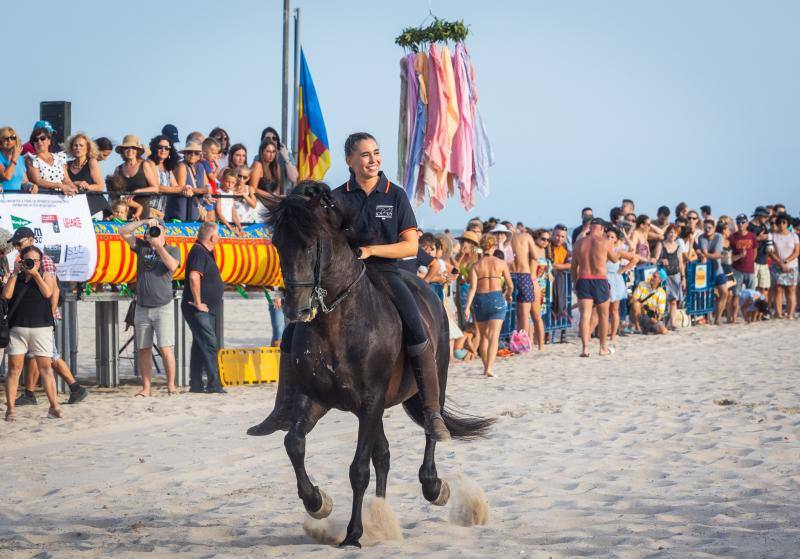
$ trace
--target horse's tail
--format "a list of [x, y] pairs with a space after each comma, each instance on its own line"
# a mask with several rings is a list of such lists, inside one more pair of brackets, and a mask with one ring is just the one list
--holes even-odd
[[[494, 423], [496, 419], [471, 415], [460, 410], [447, 400], [442, 410], [442, 417], [452, 437], [461, 440], [471, 440], [486, 437], [490, 428]], [[423, 426], [424, 422], [422, 400], [418, 393], [402, 403], [405, 411], [416, 424]]]

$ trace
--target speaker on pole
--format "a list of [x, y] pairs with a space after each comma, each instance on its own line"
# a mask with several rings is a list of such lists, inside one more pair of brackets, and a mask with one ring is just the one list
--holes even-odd
[[71, 102], [67, 101], [45, 101], [40, 103], [40, 120], [46, 120], [55, 128], [53, 145], [61, 145], [71, 133]]

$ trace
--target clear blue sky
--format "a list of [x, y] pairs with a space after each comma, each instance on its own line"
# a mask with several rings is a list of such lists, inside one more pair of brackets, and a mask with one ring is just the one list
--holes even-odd
[[[395, 176], [399, 86], [398, 63], [403, 51], [392, 42], [403, 27], [420, 24], [430, 8], [441, 18], [466, 20], [473, 32], [467, 41], [476, 71], [481, 107], [498, 160], [491, 172], [492, 194], [467, 215], [455, 200], [438, 216], [426, 208], [416, 212], [423, 226], [461, 228], [469, 215], [502, 217], [534, 224], [573, 223], [584, 204], [604, 214], [623, 197], [634, 198], [640, 211], [652, 213], [661, 203], [711, 204], [716, 214], [752, 210], [756, 204], [784, 201], [793, 214], [800, 210], [797, 156], [800, 146], [800, 73], [799, 1], [718, 0], [657, 2], [627, 1], [522, 1], [482, 2], [410, 0], [374, 2], [297, 0], [303, 16], [302, 40], [326, 121], [334, 163], [326, 179], [335, 186], [346, 178], [341, 145], [350, 132], [367, 129], [381, 141], [387, 175]], [[281, 0], [120, 2], [39, 0], [34, 7], [23, 2], [3, 3], [5, 63], [1, 119], [26, 136], [37, 117], [39, 100], [72, 100], [73, 128], [119, 140], [130, 131], [146, 141], [168, 121], [177, 125], [182, 136], [194, 128], [205, 133], [218, 124], [253, 150], [264, 125], [280, 126]]]

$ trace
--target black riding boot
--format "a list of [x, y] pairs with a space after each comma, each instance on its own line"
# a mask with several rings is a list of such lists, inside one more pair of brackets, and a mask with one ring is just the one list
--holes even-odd
[[407, 352], [419, 391], [423, 401], [424, 425], [425, 433], [432, 436], [434, 440], [441, 442], [451, 441], [451, 436], [442, 417], [439, 399], [440, 395], [436, 362], [433, 346], [429, 340], [421, 344], [407, 348]]
[[290, 428], [292, 410], [295, 388], [292, 382], [291, 375], [291, 354], [281, 351], [280, 358], [279, 375], [277, 392], [273, 410], [268, 417], [259, 424], [251, 427], [247, 430], [247, 434], [253, 436], [266, 436], [278, 430], [286, 431]]

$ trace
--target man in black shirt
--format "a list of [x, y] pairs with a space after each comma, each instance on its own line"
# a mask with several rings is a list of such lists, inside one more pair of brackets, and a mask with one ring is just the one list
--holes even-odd
[[[217, 362], [218, 344], [215, 327], [215, 320], [222, 307], [224, 288], [219, 269], [214, 259], [214, 249], [219, 239], [217, 222], [205, 222], [200, 227], [196, 242], [188, 254], [186, 266], [186, 278], [181, 309], [193, 336], [190, 358], [190, 393], [227, 393], [221, 386]], [[207, 375], [207, 385], [203, 386], [203, 371]]]
[[759, 205], [754, 212], [748, 230], [755, 234], [759, 242], [757, 248], [754, 266], [756, 288], [760, 293], [765, 294], [768, 292], [771, 286], [771, 277], [769, 267], [767, 263], [772, 243], [769, 226], [770, 212], [765, 208]]

